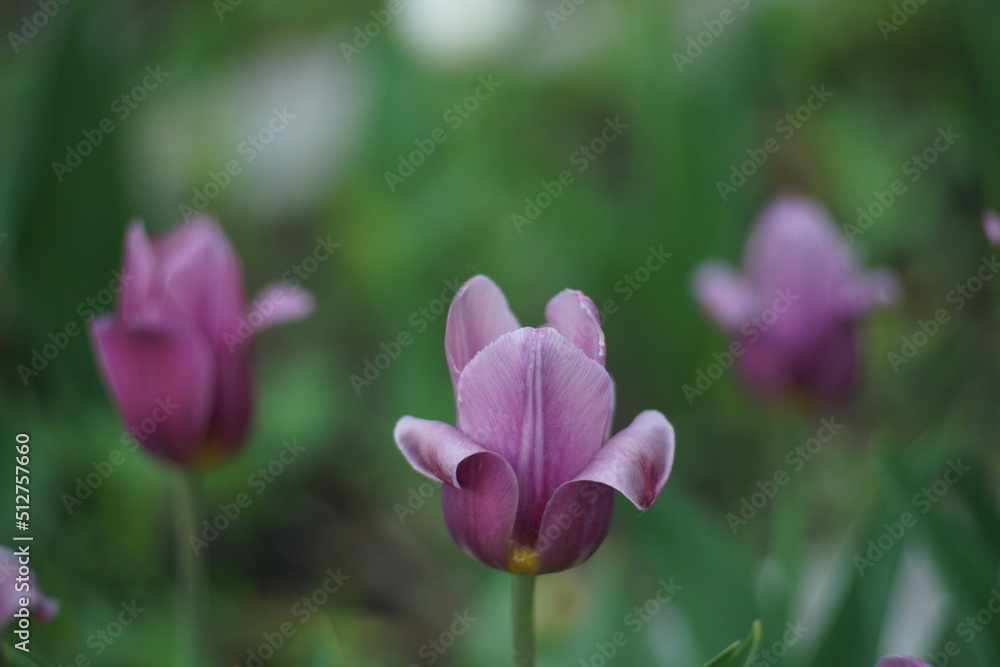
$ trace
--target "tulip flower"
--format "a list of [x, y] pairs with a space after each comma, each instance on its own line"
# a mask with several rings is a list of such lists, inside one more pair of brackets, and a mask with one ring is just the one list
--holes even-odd
[[[56, 614], [59, 606], [57, 601], [44, 595], [37, 583], [34, 574], [29, 572], [25, 582], [20, 580], [20, 566], [19, 557], [10, 549], [4, 546], [0, 546], [0, 631], [15, 619], [15, 613], [21, 608], [20, 599], [27, 597], [30, 602], [28, 607], [39, 618], [45, 621], [51, 620]], [[16, 588], [17, 583], [26, 584], [27, 588]]]
[[929, 667], [928, 664], [915, 658], [897, 655], [891, 655], [881, 659], [874, 667]]
[[629, 427], [609, 439], [613, 406], [613, 384], [605, 368], [605, 343], [597, 309], [587, 296], [569, 289], [555, 296], [544, 311], [549, 324], [540, 328], [520, 327], [500, 289], [487, 277], [476, 276], [457, 292], [448, 315], [445, 346], [457, 404], [456, 425], [404, 416], [397, 424], [394, 437], [404, 456], [417, 472], [443, 483], [443, 516], [452, 537], [468, 554], [486, 565], [516, 574], [535, 575], [560, 571], [580, 564], [593, 554], [608, 533], [615, 488], [642, 510], [647, 509], [660, 492], [671, 470], [674, 448], [674, 429], [661, 413], [651, 410], [640, 413]]
[[987, 209], [983, 215], [983, 223], [984, 231], [989, 241], [994, 245], [1000, 245], [1000, 217], [995, 210]]
[[695, 272], [694, 293], [709, 317], [740, 345], [736, 361], [745, 383], [754, 391], [766, 397], [803, 395], [818, 403], [833, 402], [847, 398], [854, 386], [856, 358], [855, 330], [858, 320], [872, 307], [895, 299], [896, 279], [888, 271], [861, 272], [851, 247], [840, 234], [834, 222], [820, 205], [806, 198], [783, 196], [772, 202], [759, 217], [747, 241], [744, 253], [744, 272], [740, 274], [714, 261], [703, 265]]
[[116, 314], [96, 317], [90, 325], [91, 342], [103, 379], [125, 422], [138, 441], [152, 454], [187, 467], [202, 467], [230, 456], [244, 441], [252, 412], [253, 397], [248, 340], [262, 328], [306, 316], [313, 308], [313, 298], [305, 291], [281, 284], [265, 287], [250, 310], [245, 308], [242, 268], [230, 244], [215, 221], [202, 216], [159, 239], [149, 240], [140, 221], [133, 222], [127, 231], [124, 250], [123, 287], [118, 297]]

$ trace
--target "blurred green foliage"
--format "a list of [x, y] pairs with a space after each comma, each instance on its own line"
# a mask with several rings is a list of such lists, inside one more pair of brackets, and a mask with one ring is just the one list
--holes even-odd
[[[986, 606], [996, 588], [1000, 561], [997, 286], [989, 282], [959, 310], [947, 296], [991, 255], [978, 222], [984, 205], [1000, 206], [1000, 6], [988, 0], [878, 2], [586, 3], [524, 3], [511, 38], [491, 53], [429, 60], [407, 35], [427, 27], [414, 0], [358, 49], [380, 3], [291, 2], [77, 2], [7, 2], [0, 10], [6, 40], [0, 51], [0, 418], [7, 443], [21, 431], [32, 434], [33, 565], [46, 591], [63, 602], [57, 621], [33, 627], [33, 653], [51, 664], [170, 665], [176, 621], [172, 519], [177, 472], [122, 444], [122, 428], [100, 384], [84, 331], [89, 306], [112, 281], [127, 220], [141, 216], [154, 234], [172, 228], [201, 193], [243, 257], [249, 293], [305, 264], [322, 238], [341, 245], [301, 281], [320, 304], [312, 319], [268, 333], [256, 341], [259, 408], [252, 437], [241, 457], [208, 476], [204, 517], [211, 521], [292, 438], [306, 448], [201, 554], [210, 578], [207, 664], [248, 665], [284, 622], [294, 628], [267, 665], [482, 665], [503, 663], [509, 654], [508, 578], [463, 556], [446, 535], [438, 492], [409, 468], [392, 443], [392, 426], [403, 413], [451, 421], [453, 400], [443, 353], [443, 294], [476, 272], [496, 279], [524, 323], [540, 322], [546, 300], [567, 285], [584, 291], [604, 310], [609, 369], [617, 384], [616, 428], [647, 407], [663, 410], [677, 430], [677, 462], [662, 498], [642, 517], [622, 501], [608, 541], [586, 565], [538, 582], [539, 665], [599, 665], [600, 645], [624, 631], [614, 665], [700, 665], [762, 619], [761, 652], [790, 665], [869, 666], [884, 653], [960, 650], [948, 665], [1000, 664], [1000, 620], [970, 634], [962, 620]], [[690, 403], [681, 390], [728, 345], [693, 305], [688, 282], [694, 265], [714, 256], [735, 263], [753, 216], [771, 196], [799, 191], [823, 201], [840, 223], [859, 225], [859, 206], [874, 218], [853, 243], [868, 265], [890, 266], [902, 279], [902, 300], [868, 318], [862, 331], [862, 379], [853, 403], [823, 415], [757, 402], [730, 371]], [[831, 415], [846, 426], [735, 533], [729, 519]], [[887, 357], [942, 307], [951, 317], [912, 359], [893, 370]], [[297, 117], [251, 158], [239, 148], [281, 107]], [[771, 137], [780, 147], [724, 200], [719, 186]], [[959, 138], [913, 181], [905, 166], [949, 127]], [[971, 469], [924, 511], [915, 499], [958, 460]], [[303, 621], [302, 606], [338, 567], [351, 579]], [[447, 137], [391, 190], [386, 181], [437, 129]], [[367, 385], [351, 382], [403, 333], [412, 341]], [[675, 598], [636, 625], [635, 614], [666, 580], [682, 586]], [[792, 131], [778, 124], [823, 86], [833, 94]], [[98, 638], [132, 599], [146, 610], [111, 643]], [[628, 127], [592, 161], [577, 154], [617, 118]], [[25, 382], [20, 371], [43, 346], [65, 339], [64, 349]], [[88, 133], [101, 138], [68, 174], [57, 168]], [[454, 614], [467, 612], [477, 620], [441, 654]], [[908, 511], [917, 521], [886, 549], [878, 542]], [[897, 178], [907, 186], [878, 216], [871, 207]], [[547, 206], [539, 196], [566, 169], [573, 179]], [[148, 66], [170, 74], [135, 100]], [[672, 255], [660, 270], [636, 273], [659, 247]], [[500, 83], [468, 111], [481, 75]], [[57, 8], [31, 38], [23, 38], [44, 6]], [[543, 210], [529, 224], [517, 223], [533, 203]], [[115, 450], [124, 461], [102, 477]], [[455, 8], [435, 21], [461, 21]]]

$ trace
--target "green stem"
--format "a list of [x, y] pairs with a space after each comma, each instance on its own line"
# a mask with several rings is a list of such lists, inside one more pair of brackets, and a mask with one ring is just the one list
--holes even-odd
[[176, 523], [176, 566], [178, 570], [180, 601], [177, 624], [179, 656], [176, 663], [185, 667], [199, 667], [201, 663], [201, 593], [202, 565], [198, 560], [200, 556], [191, 545], [190, 537], [196, 535], [201, 504], [200, 480], [197, 472], [187, 470], [182, 472], [178, 487]]
[[534, 667], [534, 656], [535, 652], [533, 618], [533, 609], [535, 577], [528, 575], [512, 575], [512, 602], [514, 663], [516, 667]]

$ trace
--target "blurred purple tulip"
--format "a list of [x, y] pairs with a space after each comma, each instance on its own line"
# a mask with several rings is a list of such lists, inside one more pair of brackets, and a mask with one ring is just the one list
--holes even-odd
[[674, 429], [661, 413], [651, 410], [640, 413], [629, 427], [609, 439], [613, 407], [613, 382], [604, 367], [605, 347], [598, 312], [591, 300], [578, 291], [566, 290], [555, 296], [546, 307], [547, 327], [522, 329], [499, 288], [489, 279], [480, 275], [469, 280], [457, 293], [449, 311], [445, 345], [457, 403], [457, 426], [406, 416], [395, 427], [395, 441], [410, 464], [426, 477], [442, 482], [445, 521], [454, 540], [475, 559], [500, 570], [531, 575], [555, 572], [581, 564], [596, 551], [609, 530], [615, 488], [644, 511], [657, 498], [671, 470], [674, 450]]
[[994, 245], [1000, 245], [1000, 215], [995, 211], [991, 209], [986, 209], [983, 214], [983, 225], [985, 234], [988, 240]]
[[0, 546], [0, 632], [15, 619], [15, 615], [21, 607], [20, 600], [27, 597], [30, 601], [28, 608], [41, 620], [48, 621], [56, 615], [59, 606], [57, 601], [44, 595], [37, 583], [34, 574], [29, 571], [26, 580], [22, 580], [22, 575], [19, 571], [21, 565], [18, 554], [4, 546]]
[[929, 667], [928, 664], [915, 658], [905, 656], [893, 655], [882, 658], [874, 667]]
[[852, 248], [840, 235], [834, 222], [820, 205], [806, 198], [786, 196], [775, 199], [761, 214], [745, 245], [743, 274], [739, 274], [718, 263], [706, 263], [695, 272], [694, 291], [703, 309], [718, 326], [743, 345], [736, 362], [745, 382], [754, 391], [767, 397], [804, 395], [820, 403], [845, 399], [854, 387], [856, 349], [854, 334], [856, 322], [871, 307], [894, 300], [898, 285], [893, 275], [887, 271], [863, 272], [858, 268]]
[[185, 466], [207, 466], [231, 455], [243, 442], [252, 415], [253, 389], [249, 364], [249, 339], [260, 329], [307, 316], [314, 306], [309, 293], [279, 283], [264, 288], [249, 310], [244, 307], [243, 271], [229, 242], [214, 219], [198, 218], [159, 239], [149, 240], [140, 221], [133, 222], [127, 231], [124, 250], [123, 289], [118, 297], [117, 314], [97, 317], [90, 325], [91, 342], [106, 385], [130, 431], [144, 447], [157, 456]]

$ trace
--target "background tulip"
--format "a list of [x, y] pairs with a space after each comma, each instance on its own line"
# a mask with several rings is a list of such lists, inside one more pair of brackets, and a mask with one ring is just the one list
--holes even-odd
[[495, 568], [522, 574], [541, 574], [570, 568], [586, 560], [601, 544], [610, 525], [613, 497], [610, 489], [618, 489], [643, 511], [655, 500], [671, 471], [674, 443], [673, 428], [659, 411], [643, 411], [628, 428], [608, 440], [613, 404], [613, 385], [604, 367], [605, 347], [598, 313], [591, 300], [578, 291], [565, 290], [552, 299], [545, 311], [550, 326], [521, 329], [498, 286], [482, 275], [469, 280], [458, 292], [449, 311], [446, 336], [446, 354], [453, 379], [457, 406], [456, 426], [404, 416], [396, 426], [395, 438], [403, 454], [417, 471], [445, 484], [443, 500], [446, 523], [455, 541], [473, 557]]
[[202, 217], [192, 221], [160, 239], [149, 240], [140, 222], [133, 222], [127, 231], [124, 250], [123, 289], [119, 296], [117, 314], [97, 317], [90, 326], [91, 341], [105, 383], [132, 434], [154, 455], [185, 465], [208, 465], [228, 456], [243, 443], [252, 413], [253, 391], [249, 361], [249, 339], [260, 329], [306, 316], [313, 308], [313, 299], [307, 292], [281, 284], [264, 287], [250, 311], [245, 308], [242, 270], [232, 247], [214, 220]]
[[4, 628], [15, 618], [15, 614], [21, 607], [19, 599], [26, 596], [30, 597], [31, 602], [29, 607], [37, 617], [43, 620], [51, 620], [58, 611], [59, 605], [57, 601], [46, 596], [38, 585], [34, 573], [30, 573], [27, 580], [28, 591], [16, 590], [15, 586], [19, 576], [18, 572], [20, 565], [18, 557], [12, 550], [4, 546], [0, 546], [0, 631]]
[[855, 330], [858, 319], [872, 306], [892, 300], [896, 290], [895, 278], [884, 270], [865, 274], [857, 268], [854, 253], [824, 209], [814, 202], [800, 197], [784, 196], [775, 200], [762, 212], [747, 241], [744, 254], [744, 271], [741, 275], [716, 262], [701, 265], [694, 277], [694, 292], [703, 309], [720, 328], [743, 344], [744, 350], [737, 362], [745, 382], [755, 392], [769, 397], [802, 394], [818, 402], [843, 400], [854, 387], [856, 356]]
[[988, 209], [983, 213], [983, 225], [986, 236], [991, 243], [995, 245], [1000, 245], [1000, 216], [994, 210]]

